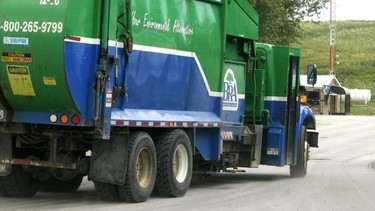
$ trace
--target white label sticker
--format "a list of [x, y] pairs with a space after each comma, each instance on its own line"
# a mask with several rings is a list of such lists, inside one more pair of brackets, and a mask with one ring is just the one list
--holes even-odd
[[111, 89], [107, 89], [106, 92], [106, 107], [112, 107], [112, 90]]
[[278, 148], [267, 148], [267, 155], [279, 155], [279, 153]]
[[28, 38], [14, 37], [5, 37], [3, 38], [3, 42], [4, 44], [15, 45], [29, 45], [29, 40]]

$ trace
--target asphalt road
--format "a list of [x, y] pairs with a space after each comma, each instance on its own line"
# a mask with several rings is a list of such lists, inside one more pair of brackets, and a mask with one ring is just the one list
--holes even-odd
[[300, 179], [289, 178], [289, 167], [280, 168], [263, 166], [257, 169], [246, 169], [248, 173], [228, 174], [221, 174], [212, 176], [206, 179], [194, 179], [188, 192], [183, 198], [162, 198], [158, 196], [152, 196], [147, 202], [138, 204], [120, 203], [111, 203], [100, 201], [95, 193], [93, 183], [85, 180], [77, 192], [72, 194], [38, 193], [36, 197], [29, 199], [0, 198], [0, 210], [118, 210], [305, 210], [375, 210], [375, 116], [370, 117], [360, 116], [317, 116], [318, 126], [320, 133], [320, 148], [311, 150], [307, 177]]

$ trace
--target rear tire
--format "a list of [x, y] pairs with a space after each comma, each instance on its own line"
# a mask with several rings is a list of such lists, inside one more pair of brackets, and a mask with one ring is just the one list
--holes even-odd
[[13, 165], [15, 166], [12, 166], [12, 172], [7, 176], [1, 178], [1, 180], [4, 186], [5, 192], [9, 197], [13, 197], [24, 198], [31, 197], [35, 196], [39, 189], [41, 185], [40, 181], [37, 180], [32, 178], [33, 177], [26, 172], [25, 172], [22, 166], [17, 165]]
[[128, 155], [128, 163], [126, 175], [125, 184], [121, 186], [117, 186], [119, 194], [120, 200], [130, 202], [137, 203], [146, 201], [152, 193], [154, 186], [156, 178], [156, 150], [153, 142], [151, 137], [147, 133], [143, 132], [136, 132], [132, 134], [129, 142]]
[[94, 181], [95, 189], [96, 192], [102, 200], [107, 201], [117, 201], [119, 200], [119, 196], [116, 185], [112, 184], [105, 183]]
[[157, 174], [156, 185], [158, 191], [162, 196], [173, 197], [179, 197], [184, 196], [188, 189], [190, 185], [192, 177], [192, 148], [189, 139], [188, 135], [182, 129], [177, 129], [166, 133], [161, 136], [157, 143], [158, 170]]
[[307, 127], [303, 126], [301, 132], [300, 141], [299, 139], [298, 146], [297, 161], [297, 165], [293, 166], [290, 166], [290, 174], [291, 176], [296, 178], [300, 178], [304, 177], [307, 173], [307, 165], [309, 157], [309, 145], [307, 141], [307, 133], [306, 128]]

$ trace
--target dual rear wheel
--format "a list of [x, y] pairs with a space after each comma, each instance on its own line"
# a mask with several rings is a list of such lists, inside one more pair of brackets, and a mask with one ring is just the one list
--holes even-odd
[[37, 193], [41, 185], [40, 181], [33, 178], [32, 177], [29, 173], [23, 169], [23, 166], [18, 165], [14, 165], [11, 172], [8, 176], [4, 176], [0, 178], [0, 191], [2, 196], [9, 197], [23, 198], [32, 197]]
[[95, 189], [103, 200], [111, 201], [144, 202], [149, 198], [155, 188], [160, 195], [170, 197], [179, 197], [185, 194], [190, 185], [192, 174], [192, 148], [188, 137], [185, 131], [178, 129], [162, 133], [155, 145], [150, 135], [145, 132], [134, 132], [129, 139], [128, 150], [128, 159], [125, 184], [120, 186], [98, 182], [95, 182]]
[[144, 202], [148, 199], [152, 192], [154, 186], [156, 175], [156, 150], [151, 137], [146, 132], [134, 132], [129, 139], [128, 144], [128, 158], [126, 176], [124, 185], [117, 185], [99, 182], [94, 181], [96, 191], [103, 200], [110, 201]]
[[158, 167], [156, 185], [156, 189], [162, 196], [173, 197], [180, 197], [184, 195], [187, 191], [190, 185], [191, 180], [192, 176], [192, 148], [188, 137], [186, 133], [182, 130], [173, 130], [175, 131], [168, 132], [162, 135], [158, 141], [156, 146], [158, 155]]
[[59, 180], [51, 176], [51, 178], [44, 182], [33, 178], [32, 174], [28, 171], [26, 167], [19, 165], [14, 165], [10, 174], [7, 176], [0, 177], [0, 196], [5, 197], [10, 197], [23, 198], [32, 197], [43, 187], [45, 191], [65, 193], [70, 192], [75, 192], [79, 187], [82, 181], [83, 177], [82, 175], [77, 175], [73, 178], [69, 180]]

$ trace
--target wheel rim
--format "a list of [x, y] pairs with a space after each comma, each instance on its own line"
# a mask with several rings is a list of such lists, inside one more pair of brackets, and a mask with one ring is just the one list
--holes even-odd
[[184, 145], [180, 144], [176, 149], [174, 154], [173, 161], [173, 167], [174, 175], [177, 181], [180, 183], [184, 182], [187, 176], [189, 162], [188, 161], [188, 155], [186, 147]]
[[151, 180], [152, 174], [152, 160], [150, 151], [146, 148], [143, 148], [139, 153], [137, 159], [136, 168], [137, 180], [140, 187], [145, 188], [149, 185]]

